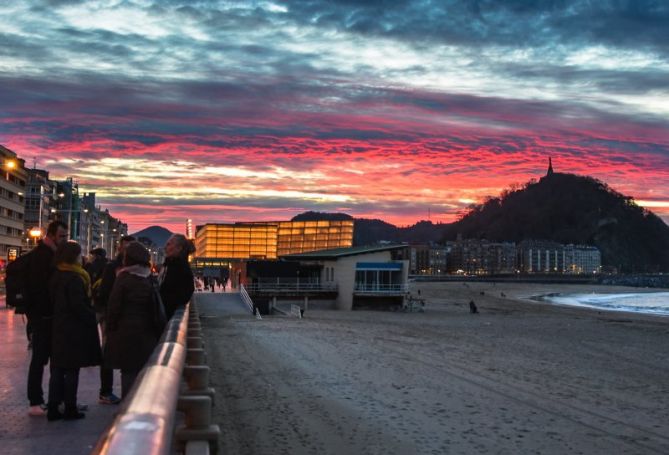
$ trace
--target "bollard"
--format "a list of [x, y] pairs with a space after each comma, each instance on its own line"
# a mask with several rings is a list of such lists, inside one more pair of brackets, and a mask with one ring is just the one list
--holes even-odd
[[180, 397], [177, 405], [177, 409], [185, 413], [185, 425], [178, 427], [175, 433], [175, 437], [178, 442], [183, 442], [199, 440], [200, 441], [208, 441], [212, 448], [212, 452], [216, 453], [218, 446], [218, 439], [220, 435], [220, 426], [211, 424], [211, 412], [212, 402], [210, 398], [206, 396], [189, 396], [185, 397]]
[[186, 364], [191, 366], [194, 365], [202, 365], [206, 363], [206, 358], [204, 349], [200, 349], [194, 348], [195, 349], [188, 348], [186, 351]]

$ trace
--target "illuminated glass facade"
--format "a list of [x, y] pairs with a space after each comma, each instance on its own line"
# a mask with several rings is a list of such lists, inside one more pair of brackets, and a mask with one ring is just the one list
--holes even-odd
[[196, 257], [201, 258], [256, 259], [275, 259], [279, 256], [333, 248], [351, 247], [353, 239], [353, 219], [342, 221], [297, 221], [257, 222], [226, 224], [208, 224], [201, 227], [196, 234]]

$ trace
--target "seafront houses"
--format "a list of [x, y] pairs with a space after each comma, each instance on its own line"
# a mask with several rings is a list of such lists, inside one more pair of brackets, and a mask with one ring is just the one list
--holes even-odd
[[264, 312], [270, 312], [281, 303], [297, 303], [305, 310], [311, 303], [318, 302], [319, 306], [342, 310], [349, 310], [361, 306], [378, 307], [402, 305], [406, 296], [409, 266], [408, 249], [407, 245], [385, 245], [361, 247], [340, 248], [285, 255], [278, 261], [249, 261], [233, 268], [233, 275], [237, 275], [238, 279], [248, 292], [254, 304]]
[[601, 253], [595, 246], [569, 244], [565, 245], [554, 242], [530, 240], [519, 242], [517, 249], [518, 253], [518, 268], [521, 273], [551, 273], [574, 274], [586, 274], [599, 273], [601, 269]]

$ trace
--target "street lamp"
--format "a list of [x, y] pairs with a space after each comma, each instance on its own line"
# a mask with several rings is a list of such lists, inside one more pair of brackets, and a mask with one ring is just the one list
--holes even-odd
[[[75, 213], [88, 213], [89, 209], [77, 210], [61, 209], [51, 208], [51, 210], [50, 210], [52, 214], [61, 213], [66, 213], [70, 214]], [[72, 238], [71, 234], [70, 229], [71, 216], [67, 216], [67, 224], [68, 234], [70, 238]], [[59, 194], [62, 198], [63, 192]]]
[[14, 169], [15, 169], [17, 164], [15, 160], [10, 159], [5, 161], [4, 165], [6, 172], [6, 180], [9, 180], [9, 172]]
[[39, 239], [42, 235], [42, 231], [40, 228], [36, 227], [33, 227], [29, 232], [30, 237], [32, 237], [34, 241], [34, 244], [37, 245], [38, 238]]

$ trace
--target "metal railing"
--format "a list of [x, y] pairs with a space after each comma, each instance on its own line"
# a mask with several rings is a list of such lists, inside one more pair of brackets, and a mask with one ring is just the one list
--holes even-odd
[[319, 283], [277, 282], [260, 282], [258, 283], [251, 283], [246, 286], [247, 290], [253, 292], [269, 292], [273, 291], [286, 292], [336, 292], [338, 288], [336, 283], [326, 283], [328, 284]]
[[249, 308], [252, 313], [255, 313], [254, 306], [253, 302], [248, 293], [245, 286], [242, 284], [240, 284], [240, 295], [242, 300]]
[[170, 454], [174, 432], [175, 416], [179, 394], [180, 385], [186, 357], [186, 345], [190, 307], [190, 303], [183, 309], [178, 309], [168, 323], [159, 343], [154, 350], [149, 360], [137, 378], [129, 396], [125, 397], [120, 411], [115, 419], [100, 438], [91, 454], [110, 455], [147, 455]]
[[384, 293], [393, 294], [404, 293], [408, 291], [408, 285], [404, 284], [388, 284], [366, 283], [356, 283], [354, 288], [354, 292], [359, 293]]

